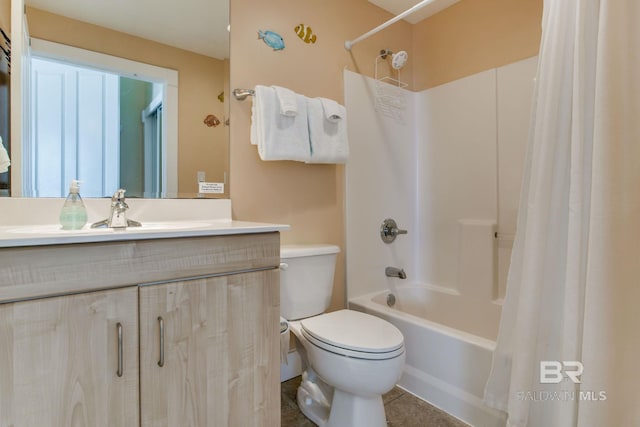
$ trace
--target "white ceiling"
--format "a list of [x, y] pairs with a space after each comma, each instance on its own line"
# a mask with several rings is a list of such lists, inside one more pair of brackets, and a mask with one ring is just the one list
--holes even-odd
[[229, 21], [229, 0], [80, 0], [26, 0], [25, 3], [29, 6], [90, 23], [183, 49], [221, 59], [229, 57], [229, 35], [227, 28]]
[[[415, 24], [430, 16], [435, 14], [448, 7], [458, 2], [460, 0], [434, 0], [414, 13], [405, 18], [405, 20], [412, 24]], [[369, 0], [369, 2], [395, 15], [398, 15], [408, 9], [420, 2], [422, 0]]]

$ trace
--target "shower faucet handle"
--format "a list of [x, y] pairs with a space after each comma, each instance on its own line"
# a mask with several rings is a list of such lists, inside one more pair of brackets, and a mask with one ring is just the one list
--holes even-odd
[[380, 236], [384, 243], [392, 243], [396, 239], [397, 235], [404, 234], [408, 234], [408, 230], [399, 229], [395, 220], [390, 218], [386, 218], [383, 222], [380, 229]]

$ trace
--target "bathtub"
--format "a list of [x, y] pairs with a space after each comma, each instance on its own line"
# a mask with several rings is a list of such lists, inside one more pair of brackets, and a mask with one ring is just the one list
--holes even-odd
[[461, 299], [454, 292], [444, 291], [432, 286], [415, 284], [395, 287], [392, 292], [396, 300], [393, 307], [387, 306], [387, 297], [390, 292], [371, 294], [349, 300], [349, 308], [378, 316], [394, 324], [404, 334], [406, 351], [406, 365], [398, 385], [409, 392], [425, 400], [473, 426], [490, 427], [505, 426], [504, 414], [485, 406], [482, 401], [484, 387], [489, 374], [501, 307], [493, 302], [470, 310], [460, 306]]

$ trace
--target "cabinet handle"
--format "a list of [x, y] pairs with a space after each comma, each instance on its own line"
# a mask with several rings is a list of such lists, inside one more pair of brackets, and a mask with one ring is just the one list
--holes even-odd
[[158, 317], [159, 327], [159, 352], [160, 354], [158, 364], [159, 367], [163, 367], [165, 362], [164, 341], [164, 322], [163, 318], [160, 316]]
[[118, 347], [118, 357], [117, 376], [122, 378], [123, 374], [123, 326], [119, 321], [116, 326], [117, 327]]

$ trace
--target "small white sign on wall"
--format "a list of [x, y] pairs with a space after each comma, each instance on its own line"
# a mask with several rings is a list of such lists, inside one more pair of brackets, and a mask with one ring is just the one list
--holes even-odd
[[224, 183], [210, 182], [199, 182], [199, 193], [208, 194], [224, 194]]

